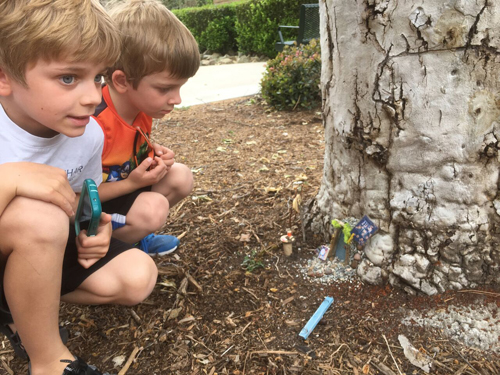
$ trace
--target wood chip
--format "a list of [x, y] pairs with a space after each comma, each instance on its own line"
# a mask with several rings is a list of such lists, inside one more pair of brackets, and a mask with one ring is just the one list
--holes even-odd
[[119, 371], [118, 375], [125, 375], [131, 365], [140, 349], [141, 348], [135, 347], [134, 348], [128, 359], [123, 368]]

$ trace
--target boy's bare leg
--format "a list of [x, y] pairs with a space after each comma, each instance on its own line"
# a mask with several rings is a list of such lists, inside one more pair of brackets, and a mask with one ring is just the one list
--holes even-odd
[[58, 323], [62, 267], [62, 263], [68, 235], [69, 221], [68, 216], [59, 208], [49, 203], [17, 196], [9, 205], [0, 218], [0, 249], [3, 259], [7, 259], [3, 283], [6, 297], [18, 332], [30, 359], [33, 375], [61, 375], [67, 364], [59, 362], [62, 359], [73, 359], [72, 355], [62, 342], [59, 334]]
[[193, 188], [193, 176], [190, 168], [183, 164], [179, 163], [174, 163], [164, 178], [154, 185], [152, 187], [152, 191], [159, 193], [166, 197], [171, 207], [172, 207], [190, 194]]
[[164, 225], [169, 211], [169, 201], [163, 195], [153, 192], [145, 192], [138, 195], [131, 207], [126, 216], [126, 225], [113, 231], [113, 237], [114, 237], [126, 243], [136, 243], [149, 234], [158, 230]]
[[108, 304], [135, 305], [140, 303], [150, 295], [157, 281], [157, 268], [155, 263], [150, 256], [138, 249], [130, 249], [117, 256], [91, 275], [82, 283], [78, 289], [61, 297], [62, 301], [81, 304]]
[[126, 225], [113, 231], [113, 237], [127, 243], [136, 243], [146, 236], [162, 228], [166, 220], [171, 207], [190, 194], [193, 188], [193, 176], [191, 171], [186, 165], [178, 163], [174, 163], [165, 177], [156, 184], [152, 186], [152, 191], [141, 193], [137, 198], [126, 215]]

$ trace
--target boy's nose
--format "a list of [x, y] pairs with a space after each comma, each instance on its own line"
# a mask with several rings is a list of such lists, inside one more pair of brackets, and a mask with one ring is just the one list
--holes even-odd
[[96, 106], [100, 104], [102, 100], [102, 90], [100, 84], [91, 83], [93, 84], [86, 87], [81, 99], [81, 104], [84, 106]]
[[182, 101], [180, 93], [180, 88], [179, 88], [172, 92], [172, 95], [169, 100], [169, 104], [173, 105], [177, 105], [181, 104]]

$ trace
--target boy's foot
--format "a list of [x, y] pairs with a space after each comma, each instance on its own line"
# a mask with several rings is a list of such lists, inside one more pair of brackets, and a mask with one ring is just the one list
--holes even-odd
[[158, 235], [150, 234], [142, 239], [139, 243], [138, 247], [147, 253], [152, 256], [157, 255], [162, 256], [171, 253], [175, 251], [180, 242], [175, 236], [167, 235]]
[[[63, 375], [111, 375], [108, 373], [102, 373], [94, 366], [89, 365], [84, 362], [81, 358], [75, 357], [74, 361], [68, 360], [60, 360], [64, 363], [68, 363], [62, 374]], [[28, 375], [31, 375], [31, 367], [29, 364], [28, 369]]]

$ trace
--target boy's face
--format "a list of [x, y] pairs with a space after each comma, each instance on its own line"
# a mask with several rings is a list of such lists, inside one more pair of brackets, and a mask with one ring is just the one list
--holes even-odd
[[180, 89], [189, 79], [171, 78], [169, 72], [164, 71], [159, 73], [150, 74], [141, 79], [137, 89], [133, 90], [131, 83], [127, 83], [130, 85], [129, 90], [127, 90], [131, 104], [135, 106], [138, 111], [142, 111], [152, 118], [162, 118], [173, 110], [175, 105], [181, 104]]
[[75, 62], [39, 60], [35, 65], [30, 65], [25, 73], [27, 87], [5, 76], [4, 77], [10, 90], [3, 91], [0, 101], [10, 119], [19, 126], [31, 134], [41, 137], [52, 137], [60, 133], [70, 137], [76, 137], [82, 135], [88, 122], [96, 107], [101, 101], [101, 88], [102, 72], [106, 66], [88, 62]]

